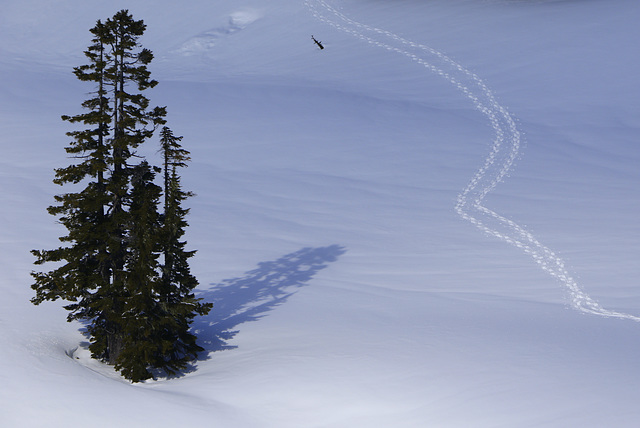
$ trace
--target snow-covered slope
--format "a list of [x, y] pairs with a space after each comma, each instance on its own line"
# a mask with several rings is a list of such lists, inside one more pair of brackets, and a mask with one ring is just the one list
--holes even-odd
[[[637, 369], [640, 346], [639, 238], [640, 126], [637, 77], [640, 3], [630, 0], [592, 1], [440, 0], [435, 1], [235, 0], [174, 2], [6, 0], [0, 6], [0, 184], [2, 191], [0, 281], [0, 426], [12, 427], [91, 425], [95, 426], [328, 427], [636, 427], [640, 422], [640, 374]], [[148, 94], [154, 104], [168, 106], [170, 125], [195, 158], [183, 176], [185, 187], [194, 190], [188, 242], [198, 252], [191, 267], [201, 283], [201, 296], [215, 304], [211, 314], [194, 322], [207, 354], [184, 377], [132, 385], [122, 380], [108, 367], [89, 359], [79, 324], [67, 324], [61, 303], [29, 304], [33, 248], [51, 248], [63, 232], [45, 210], [60, 189], [51, 183], [52, 169], [65, 164], [66, 126], [58, 117], [78, 112], [88, 88], [74, 79], [70, 68], [82, 63], [92, 24], [125, 7], [149, 25], [143, 43], [157, 55], [151, 71], [161, 84]], [[592, 298], [599, 315], [586, 315], [573, 305], [576, 295]], [[481, 204], [501, 218], [489, 216], [472, 201], [490, 189]], [[312, 34], [327, 47], [321, 51], [311, 42]], [[460, 206], [460, 194], [471, 203]]]

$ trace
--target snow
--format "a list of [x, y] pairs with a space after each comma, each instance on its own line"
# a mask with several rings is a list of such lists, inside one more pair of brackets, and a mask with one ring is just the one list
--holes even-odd
[[[331, 427], [636, 427], [639, 423], [640, 290], [638, 284], [640, 245], [640, 165], [637, 73], [640, 3], [631, 0], [595, 1], [439, 0], [435, 1], [235, 0], [175, 2], [79, 1], [5, 0], [0, 7], [0, 146], [1, 225], [0, 299], [0, 427], [91, 426]], [[89, 27], [125, 7], [149, 25], [142, 43], [157, 55], [151, 69], [160, 85], [147, 93], [154, 105], [168, 105], [170, 126], [195, 159], [183, 175], [183, 184], [198, 195], [191, 200], [189, 247], [199, 250], [191, 265], [200, 282], [200, 296], [216, 304], [210, 315], [196, 319], [194, 327], [208, 352], [182, 377], [130, 385], [109, 367], [90, 359], [80, 323], [66, 323], [62, 303], [30, 304], [33, 248], [53, 248], [64, 231], [45, 211], [61, 188], [51, 183], [54, 168], [64, 165], [68, 126], [59, 115], [77, 113], [89, 89], [71, 74], [90, 38]], [[490, 221], [471, 208], [465, 212], [489, 226], [483, 231], [455, 211], [457, 202], [492, 153], [500, 125], [510, 131], [476, 193], [497, 181], [481, 204], [505, 220]], [[474, 95], [501, 115], [499, 128], [473, 102]], [[587, 315], [572, 303], [577, 294], [593, 299], [597, 308]], [[516, 134], [521, 144], [505, 177]], [[326, 46], [321, 52], [312, 42], [312, 34]], [[510, 117], [517, 131], [507, 129]], [[514, 238], [527, 245], [509, 245]]]

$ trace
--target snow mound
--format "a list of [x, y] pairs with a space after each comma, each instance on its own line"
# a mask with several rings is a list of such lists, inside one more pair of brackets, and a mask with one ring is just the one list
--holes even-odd
[[129, 383], [115, 370], [113, 366], [110, 366], [91, 357], [91, 353], [88, 347], [88, 342], [81, 342], [79, 345], [65, 352], [67, 356], [77, 363], [89, 370], [110, 379], [115, 380], [121, 383]]
[[231, 13], [228, 17], [227, 21], [223, 25], [212, 28], [189, 39], [180, 45], [173, 53], [189, 56], [200, 54], [208, 51], [212, 49], [224, 39], [244, 29], [262, 17], [262, 13], [255, 9], [244, 9]]

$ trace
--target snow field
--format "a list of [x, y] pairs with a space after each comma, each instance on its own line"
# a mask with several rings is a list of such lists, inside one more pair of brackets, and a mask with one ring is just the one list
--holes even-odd
[[[2, 156], [0, 178], [3, 191], [0, 326], [1, 426], [66, 426], [91, 420], [95, 426], [344, 427], [496, 427], [637, 426], [639, 326], [630, 321], [591, 316], [572, 310], [564, 288], [521, 251], [479, 231], [455, 213], [457, 198], [491, 152], [497, 130], [467, 96], [417, 62], [369, 43], [317, 19], [305, 2], [191, 2], [189, 7], [168, 2], [59, 2], [55, 8], [35, 0], [5, 3], [0, 11]], [[452, 72], [461, 80], [478, 76], [512, 118], [526, 143], [508, 177], [488, 174], [482, 184], [503, 180], [482, 202], [489, 210], [524, 227], [566, 262], [565, 271], [604, 308], [637, 316], [638, 188], [637, 113], [634, 41], [639, 8], [633, 1], [597, 2], [434, 1], [408, 2], [307, 2], [320, 14], [323, 3], [359, 23], [398, 35], [367, 31], [367, 36], [419, 56], [428, 52], [417, 45], [431, 46], [464, 69]], [[76, 112], [88, 89], [74, 79], [69, 70], [80, 62], [92, 23], [111, 14], [125, 6], [150, 26], [143, 42], [157, 54], [153, 74], [162, 83], [149, 94], [153, 104], [168, 105], [170, 124], [195, 159], [183, 176], [184, 187], [195, 191], [187, 242], [199, 251], [192, 264], [203, 297], [218, 304], [211, 314], [193, 324], [209, 353], [184, 377], [130, 386], [108, 368], [87, 358], [79, 324], [67, 324], [60, 303], [30, 304], [30, 248], [51, 248], [62, 232], [45, 210], [60, 189], [51, 183], [52, 169], [63, 164], [66, 126], [58, 116]], [[319, 52], [309, 39], [312, 33], [328, 47]], [[473, 203], [483, 191], [481, 187], [468, 196]], [[495, 115], [501, 110], [487, 101]]]

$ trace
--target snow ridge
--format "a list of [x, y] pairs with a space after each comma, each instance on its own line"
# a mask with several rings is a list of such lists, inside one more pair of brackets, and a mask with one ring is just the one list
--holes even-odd
[[402, 55], [423, 66], [431, 72], [441, 76], [463, 93], [488, 120], [495, 134], [489, 154], [468, 185], [458, 196], [455, 210], [461, 217], [474, 225], [487, 234], [495, 237], [520, 249], [532, 257], [543, 270], [561, 282], [568, 291], [572, 308], [585, 313], [608, 317], [626, 319], [640, 322], [640, 317], [606, 309], [584, 292], [565, 267], [565, 262], [550, 249], [541, 243], [526, 229], [483, 205], [483, 199], [501, 183], [512, 169], [515, 161], [519, 155], [522, 142], [520, 133], [514, 120], [505, 107], [498, 103], [492, 92], [478, 76], [444, 54], [428, 46], [405, 39], [391, 32], [357, 22], [349, 18], [323, 0], [305, 0], [305, 4], [315, 18], [335, 28], [376, 46]]

